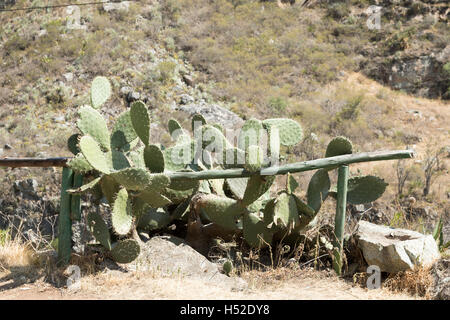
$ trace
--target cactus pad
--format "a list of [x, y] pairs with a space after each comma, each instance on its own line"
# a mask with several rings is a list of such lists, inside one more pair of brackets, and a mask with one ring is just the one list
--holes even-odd
[[111, 148], [117, 150], [127, 151], [131, 149], [131, 144], [136, 138], [137, 140], [137, 135], [132, 125], [130, 111], [126, 111], [121, 113], [115, 123], [111, 135]]
[[230, 199], [231, 198], [221, 197], [213, 194], [209, 194], [203, 196], [197, 203], [199, 209], [207, 216], [209, 220], [227, 229], [232, 230], [237, 230], [236, 219], [246, 211], [246, 209], [241, 207], [236, 200]]
[[295, 178], [290, 174], [288, 174], [287, 177], [287, 192], [291, 194], [295, 192], [295, 190], [299, 185]]
[[121, 263], [129, 263], [135, 260], [139, 256], [140, 252], [140, 247], [137, 241], [132, 239], [128, 239], [122, 240], [114, 244], [110, 253], [112, 257], [116, 262]]
[[338, 136], [331, 140], [327, 147], [325, 157], [330, 157], [348, 154], [351, 154], [353, 151], [353, 146], [350, 140], [342, 136]]
[[153, 173], [159, 173], [164, 172], [165, 161], [164, 160], [164, 155], [158, 146], [154, 145], [149, 145], [145, 147], [144, 152], [144, 158], [145, 166]]
[[106, 159], [109, 167], [115, 170], [119, 170], [123, 169], [128, 168], [130, 167], [130, 163], [126, 156], [121, 152], [115, 150], [111, 150], [105, 154]]
[[133, 220], [131, 203], [128, 196], [126, 189], [121, 189], [117, 194], [116, 198], [114, 202], [112, 213], [111, 218], [112, 216], [112, 224], [115, 231], [117, 233], [120, 235], [125, 235], [129, 233], [131, 229]]
[[88, 183], [83, 185], [78, 188], [74, 189], [70, 189], [66, 191], [69, 193], [74, 194], [81, 194], [89, 190], [91, 190], [98, 184], [101, 179], [101, 177], [97, 177], [99, 178], [94, 179]]
[[361, 204], [368, 203], [374, 201], [380, 197], [384, 192], [388, 184], [382, 179], [375, 176], [361, 176], [359, 177], [353, 177], [348, 180], [348, 184], [347, 199], [348, 203], [357, 204]]
[[106, 77], [100, 76], [97, 77], [93, 79], [91, 86], [91, 103], [92, 107], [96, 109], [102, 106], [109, 98], [111, 94], [111, 86], [109, 81]]
[[94, 212], [90, 212], [87, 217], [89, 229], [90, 229], [92, 233], [96, 240], [108, 250], [111, 250], [111, 240], [109, 230], [106, 224], [103, 219], [98, 213]]
[[151, 209], [142, 214], [139, 219], [138, 223], [138, 227], [147, 231], [151, 231], [161, 229], [167, 226], [171, 222], [171, 218], [169, 214], [160, 208], [158, 209]]
[[329, 176], [327, 170], [321, 169], [315, 172], [310, 181], [308, 186], [307, 195], [307, 199], [308, 199], [307, 203], [315, 212], [319, 211], [323, 201], [325, 200], [328, 194], [330, 187], [330, 181]]
[[159, 192], [151, 190], [144, 190], [138, 194], [137, 198], [151, 206], [153, 208], [157, 208], [162, 207], [166, 205], [171, 204], [171, 200], [166, 197]]
[[285, 192], [281, 192], [283, 193], [279, 194], [275, 201], [274, 208], [274, 214], [273, 221], [277, 226], [281, 226], [286, 227], [289, 231], [293, 229], [296, 224], [298, 224], [299, 220], [297, 205], [294, 197]]
[[252, 175], [248, 180], [247, 184], [242, 201], [242, 205], [249, 205], [258, 199], [269, 190], [275, 180], [275, 176], [270, 176]]
[[246, 153], [246, 158], [244, 167], [247, 171], [252, 172], [256, 172], [260, 170], [263, 164], [264, 159], [263, 158], [263, 153], [261, 148], [257, 145], [250, 145], [247, 150]]
[[88, 106], [83, 106], [79, 108], [79, 113], [80, 119], [76, 122], [79, 129], [84, 135], [88, 135], [95, 139], [104, 150], [108, 151], [110, 147], [110, 137], [106, 122], [98, 111]]
[[130, 114], [131, 120], [134, 130], [139, 138], [143, 142], [145, 146], [149, 145], [150, 135], [150, 119], [147, 107], [144, 103], [140, 101], [136, 101], [131, 104]]
[[267, 244], [271, 245], [273, 235], [273, 231], [265, 224], [263, 220], [253, 213], [244, 214], [243, 219], [243, 231], [244, 237], [247, 243], [251, 246], [257, 248], [265, 247]]
[[67, 142], [67, 146], [69, 150], [72, 154], [76, 155], [81, 151], [78, 146], [79, 140], [81, 136], [80, 134], [74, 134], [70, 136]]
[[191, 124], [192, 132], [194, 132], [200, 127], [206, 124], [207, 122], [203, 116], [201, 114], [197, 113], [198, 114], [194, 114], [191, 120]]
[[277, 129], [279, 133], [280, 143], [286, 146], [292, 146], [300, 142], [303, 136], [303, 132], [301, 126], [295, 121], [290, 119], [280, 118], [275, 119], [267, 119], [262, 122], [264, 126], [268, 131], [270, 136], [272, 130]]
[[248, 151], [249, 146], [253, 145], [254, 146], [258, 146], [262, 137], [261, 137], [264, 129], [261, 121], [256, 119], [250, 119], [245, 122], [240, 131], [238, 139], [238, 148], [244, 151]]
[[100, 183], [101, 189], [109, 204], [113, 204], [116, 197], [116, 195], [119, 191], [120, 190], [120, 186], [112, 177], [105, 175], [101, 179]]
[[96, 141], [90, 136], [83, 136], [80, 140], [79, 146], [81, 150], [83, 155], [90, 165], [95, 169], [105, 174], [109, 174], [111, 170], [109, 163], [105, 155]]
[[93, 168], [81, 153], [75, 157], [69, 160], [67, 164], [68, 167], [74, 171], [78, 173], [83, 174], [93, 170]]

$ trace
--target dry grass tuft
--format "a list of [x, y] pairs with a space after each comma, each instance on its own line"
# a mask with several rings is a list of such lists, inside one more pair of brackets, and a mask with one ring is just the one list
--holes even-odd
[[38, 265], [38, 257], [35, 253], [30, 246], [22, 242], [17, 238], [15, 239], [7, 239], [4, 243], [0, 245], [0, 270], [6, 270], [11, 268], [20, 267], [32, 267]]
[[407, 293], [414, 296], [418, 296], [427, 299], [431, 299], [430, 292], [431, 287], [433, 284], [433, 277], [430, 271], [430, 267], [425, 268], [421, 267], [414, 270], [410, 270], [398, 273], [394, 275], [389, 276], [384, 283], [383, 286], [388, 289], [394, 292], [399, 293]]

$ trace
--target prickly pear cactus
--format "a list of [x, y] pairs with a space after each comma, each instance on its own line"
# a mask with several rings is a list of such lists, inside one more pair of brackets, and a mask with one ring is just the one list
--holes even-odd
[[[219, 124], [208, 124], [203, 115], [197, 114], [192, 117], [190, 134], [175, 118], [168, 121], [168, 130], [172, 137], [173, 145], [163, 146], [150, 140], [150, 114], [146, 105], [140, 101], [134, 102], [129, 109], [121, 114], [110, 127], [98, 109], [108, 101], [112, 91], [109, 81], [103, 77], [98, 77], [93, 80], [91, 91], [91, 105], [79, 107], [77, 125], [79, 132], [68, 138], [68, 148], [76, 156], [68, 162], [68, 166], [76, 172], [90, 178], [85, 185], [69, 190], [73, 194], [82, 194], [89, 191], [101, 192], [110, 209], [110, 225], [97, 213], [90, 213], [87, 217], [88, 226], [97, 242], [104, 247], [108, 255], [120, 263], [127, 263], [136, 259], [140, 252], [139, 243], [134, 238], [136, 229], [152, 232], [177, 224], [187, 225], [193, 217], [204, 226], [216, 226], [242, 236], [250, 247], [263, 247], [288, 234], [300, 234], [314, 221], [328, 195], [335, 196], [335, 190], [330, 185], [329, 172], [334, 169], [320, 169], [316, 171], [307, 185], [306, 198], [303, 199], [294, 193], [304, 184], [298, 182], [291, 173], [287, 175], [285, 190], [272, 190], [277, 170], [270, 171], [281, 159], [281, 146], [293, 146], [302, 140], [303, 130], [295, 120], [281, 118], [264, 120], [252, 119], [245, 122], [237, 137], [236, 146], [227, 139], [227, 132]], [[373, 176], [359, 176], [350, 179], [347, 198], [350, 203], [361, 203], [373, 201], [382, 195], [387, 185], [383, 180]], [[330, 142], [326, 150], [325, 158], [353, 153], [352, 143], [346, 137], [337, 137]], [[220, 169], [236, 168], [248, 174], [245, 178], [230, 178], [220, 175]], [[215, 178], [202, 178], [201, 174], [209, 170], [219, 171]]]

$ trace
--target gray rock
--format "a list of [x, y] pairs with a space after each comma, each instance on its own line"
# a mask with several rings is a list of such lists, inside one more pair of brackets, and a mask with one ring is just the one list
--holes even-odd
[[132, 102], [136, 101], [140, 99], [140, 93], [133, 91], [132, 91], [128, 93], [127, 98], [127, 102], [131, 103]]
[[124, 11], [129, 11], [130, 1], [121, 1], [123, 2], [111, 3], [105, 3], [103, 4], [103, 8], [105, 12], [110, 12], [115, 10]]
[[191, 115], [198, 113], [202, 114], [207, 121], [213, 123], [218, 123], [222, 125], [226, 129], [231, 129], [238, 125], [242, 125], [243, 121], [238, 115], [227, 109], [216, 104], [208, 104], [205, 102], [196, 104], [196, 103], [185, 105], [178, 106], [177, 109], [188, 113]]
[[15, 193], [20, 195], [24, 198], [26, 199], [33, 200], [38, 199], [37, 191], [38, 185], [37, 181], [34, 179], [28, 179], [24, 180], [21, 180], [15, 181], [13, 186]]
[[66, 80], [66, 81], [70, 82], [72, 81], [74, 76], [73, 73], [67, 73], [63, 74], [63, 75]]
[[194, 102], [194, 98], [191, 96], [187, 94], [182, 94], [180, 98], [180, 103], [183, 105], [189, 104]]
[[433, 298], [439, 300], [450, 300], [450, 259], [441, 259], [434, 264], [431, 270], [431, 274], [433, 275], [434, 281], [432, 286], [430, 290]]
[[436, 260], [440, 258], [439, 249], [432, 235], [424, 235], [420, 233], [404, 229], [397, 229], [374, 224], [366, 221], [359, 221], [356, 236], [358, 246], [362, 251], [366, 262], [370, 265], [376, 265], [384, 272], [394, 273], [407, 270], [412, 269], [416, 266], [429, 266]]
[[12, 146], [8, 144], [5, 144], [4, 147], [4, 149], [9, 150], [13, 149], [12, 148]]
[[186, 244], [184, 240], [173, 236], [156, 236], [146, 242], [141, 244], [141, 254], [133, 263], [126, 265], [130, 269], [155, 272], [163, 276], [182, 276], [188, 278], [201, 279], [215, 284], [222, 285], [237, 290], [242, 290], [246, 288], [247, 284], [244, 280], [234, 277], [229, 277], [221, 273], [217, 264], [211, 262], [205, 257]]

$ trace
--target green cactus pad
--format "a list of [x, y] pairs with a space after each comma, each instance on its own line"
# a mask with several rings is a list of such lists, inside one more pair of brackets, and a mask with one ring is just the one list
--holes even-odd
[[111, 135], [111, 148], [115, 150], [127, 151], [130, 150], [132, 142], [137, 139], [137, 135], [133, 127], [131, 119], [131, 112], [128, 110], [119, 115], [114, 125]]
[[81, 151], [78, 146], [79, 140], [81, 137], [81, 135], [79, 134], [74, 134], [70, 136], [67, 142], [67, 146], [69, 150], [72, 154], [76, 155], [81, 152]]
[[248, 214], [244, 214], [243, 219], [243, 231], [244, 237], [246, 241], [251, 247], [260, 248], [264, 247], [271, 244], [273, 235], [273, 231], [269, 228], [267, 226], [264, 221], [254, 214], [250, 213]]
[[222, 132], [218, 129], [212, 125], [207, 124], [201, 127], [201, 133], [198, 132], [194, 133], [194, 137], [198, 138], [197, 143], [201, 144], [202, 148], [212, 152], [211, 148], [223, 150], [227, 148], [232, 146], [226, 139]]
[[152, 209], [148, 210], [140, 216], [138, 223], [138, 227], [147, 231], [151, 231], [161, 229], [167, 226], [171, 221], [171, 216], [161, 208], [156, 209]]
[[189, 198], [197, 191], [196, 189], [182, 190], [175, 190], [168, 188], [166, 188], [163, 193], [163, 195], [169, 199], [172, 203], [177, 204], [178, 204], [184, 201]]
[[255, 145], [252, 145], [248, 147], [246, 154], [246, 158], [244, 167], [247, 171], [252, 172], [256, 172], [260, 170], [263, 164], [264, 159], [263, 158], [263, 154], [262, 150], [259, 146]]
[[137, 241], [132, 239], [127, 239], [125, 240], [121, 240], [113, 244], [112, 250], [110, 252], [111, 256], [116, 262], [121, 263], [129, 263], [135, 260], [139, 256], [140, 252], [140, 247]]
[[170, 179], [166, 175], [160, 174], [150, 174], [147, 170], [138, 168], [128, 168], [112, 173], [109, 175], [114, 178], [118, 183], [124, 187], [129, 190], [143, 190], [160, 191], [169, 185]]
[[93, 79], [91, 86], [91, 104], [93, 108], [97, 109], [103, 105], [109, 98], [111, 95], [111, 85], [109, 81], [106, 77], [100, 76], [97, 77]]
[[110, 137], [106, 122], [98, 111], [88, 106], [81, 106], [78, 111], [80, 118], [77, 122], [77, 125], [79, 129], [84, 135], [88, 135], [95, 139], [104, 150], [108, 151], [110, 148]]
[[328, 194], [330, 187], [330, 181], [329, 176], [327, 170], [321, 169], [316, 171], [312, 177], [308, 186], [307, 195], [307, 202], [310, 207], [314, 209], [315, 213], [319, 211], [323, 201], [325, 200]]
[[287, 192], [291, 194], [295, 192], [296, 189], [299, 185], [295, 178], [289, 173], [288, 172], [287, 179]]
[[131, 161], [133, 163], [133, 167], [141, 168], [143, 169], [146, 167], [144, 157], [144, 147], [142, 147], [137, 150], [129, 152], [128, 157]]
[[243, 199], [247, 186], [249, 178], [229, 178], [231, 179], [226, 179], [226, 183], [228, 187], [234, 196], [238, 199]]
[[109, 230], [105, 222], [101, 216], [98, 213], [94, 212], [90, 212], [87, 217], [88, 225], [88, 226], [96, 240], [108, 250], [111, 250], [111, 239]]
[[109, 163], [105, 155], [96, 141], [90, 136], [83, 136], [80, 140], [79, 146], [81, 150], [83, 155], [90, 165], [95, 169], [105, 174], [109, 174], [111, 170]]
[[197, 203], [199, 209], [207, 216], [209, 220], [227, 229], [232, 230], [237, 230], [236, 219], [243, 214], [247, 210], [240, 206], [237, 201], [229, 198], [223, 197], [218, 196], [213, 194], [209, 194], [202, 197]]
[[268, 131], [270, 136], [273, 129], [277, 129], [279, 133], [280, 143], [286, 146], [292, 146], [300, 142], [303, 136], [303, 132], [301, 126], [295, 121], [290, 119], [280, 118], [275, 119], [269, 119], [262, 121], [263, 125]]
[[212, 193], [212, 191], [210, 187], [210, 185], [207, 180], [200, 180], [199, 183], [198, 192], [207, 193]]
[[75, 157], [71, 159], [67, 162], [67, 166], [74, 171], [78, 173], [83, 174], [88, 172], [94, 170], [94, 169], [85, 158], [81, 153]]
[[111, 150], [105, 154], [106, 159], [109, 167], [115, 170], [121, 170], [130, 167], [130, 163], [128, 159], [122, 152], [114, 150]]
[[247, 208], [249, 211], [250, 212], [254, 212], [263, 211], [263, 210], [268, 202], [271, 200], [270, 193], [270, 187], [268, 190], [255, 201], [250, 204]]
[[164, 172], [165, 162], [164, 155], [160, 149], [157, 145], [149, 145], [145, 147], [144, 152], [144, 158], [145, 166], [153, 173], [160, 173]]
[[347, 202], [353, 204], [362, 204], [372, 202], [381, 197], [385, 190], [388, 185], [384, 180], [378, 177], [374, 176], [362, 176], [350, 178], [348, 181]]
[[259, 145], [261, 139], [261, 135], [264, 129], [261, 121], [256, 119], [248, 119], [244, 124], [241, 129], [239, 133], [238, 142], [238, 148], [244, 151], [248, 151], [249, 146], [251, 145], [255, 146]]
[[173, 147], [163, 150], [165, 169], [169, 171], [178, 171], [184, 169], [186, 165], [192, 162], [194, 158], [194, 151], [195, 143], [191, 142], [183, 145], [177, 145]]
[[150, 119], [147, 107], [144, 103], [140, 101], [136, 101], [131, 104], [130, 114], [133, 127], [137, 135], [144, 144], [145, 146], [149, 145], [150, 135]]
[[69, 193], [74, 194], [81, 194], [87, 191], [91, 190], [100, 182], [101, 178], [102, 177], [97, 177], [99, 178], [94, 179], [88, 183], [83, 185], [78, 188], [74, 189], [70, 189], [66, 191]]
[[115, 199], [111, 216], [112, 220], [112, 224], [115, 231], [117, 233], [120, 235], [125, 235], [129, 233], [131, 229], [133, 221], [132, 210], [132, 206], [128, 196], [128, 193], [126, 189], [121, 189], [117, 194], [116, 199]]
[[327, 147], [325, 157], [330, 157], [348, 154], [351, 154], [353, 151], [353, 146], [350, 140], [342, 136], [338, 136], [331, 140]]
[[223, 264], [222, 268], [224, 273], [228, 276], [230, 276], [231, 273], [233, 269], [233, 264], [231, 260], [226, 260]]
[[275, 176], [268, 176], [254, 175], [249, 178], [242, 200], [242, 204], [246, 206], [250, 205], [252, 203], [257, 200], [270, 189], [275, 179]]
[[180, 135], [184, 134], [184, 130], [177, 120], [173, 119], [170, 119], [168, 122], [168, 126], [169, 132], [173, 140], [176, 141]]
[[109, 204], [113, 204], [116, 197], [116, 195], [119, 191], [120, 190], [120, 186], [112, 177], [105, 175], [101, 179], [100, 183], [101, 189], [103, 194], [106, 198]]
[[141, 200], [149, 205], [153, 208], [158, 208], [173, 203], [170, 199], [163, 195], [158, 191], [148, 190], [144, 190], [137, 195], [137, 198]]
[[285, 192], [278, 195], [275, 201], [273, 222], [274, 221], [275, 225], [280, 226], [286, 227], [289, 231], [293, 229], [295, 225], [299, 223], [299, 218], [297, 206], [295, 198], [291, 195]]
[[316, 216], [316, 212], [309, 206], [300, 199], [294, 195], [291, 196], [295, 198], [296, 203], [299, 217], [299, 221], [295, 229], [300, 231], [304, 229], [315, 217]]
[[206, 124], [207, 122], [203, 116], [201, 114], [197, 113], [198, 114], [194, 114], [192, 118], [191, 123], [192, 132], [195, 132], [195, 130], [202, 126]]
[[[238, 148], [227, 146], [222, 155], [222, 158], [220, 163], [226, 168], [243, 168], [245, 164], [245, 162], [246, 156], [244, 151]], [[219, 158], [219, 155], [216, 156]]]

